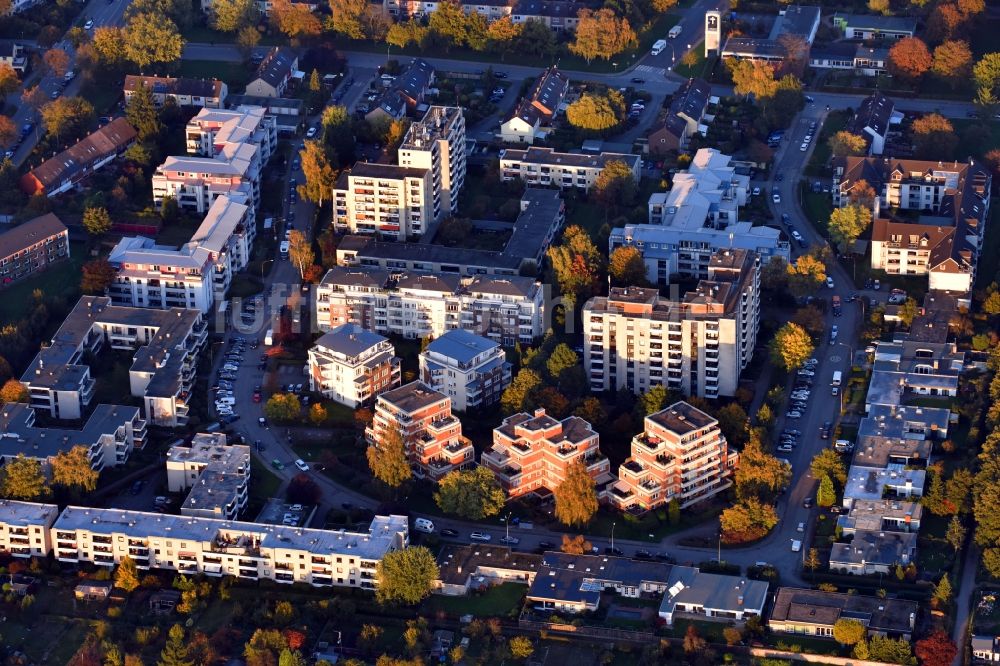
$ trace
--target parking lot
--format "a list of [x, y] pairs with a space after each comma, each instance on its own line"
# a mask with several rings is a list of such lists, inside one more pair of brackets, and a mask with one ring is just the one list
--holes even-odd
[[256, 519], [256, 522], [260, 523], [295, 527], [308, 525], [315, 515], [317, 506], [309, 505], [291, 504], [276, 498], [271, 498], [267, 502]]

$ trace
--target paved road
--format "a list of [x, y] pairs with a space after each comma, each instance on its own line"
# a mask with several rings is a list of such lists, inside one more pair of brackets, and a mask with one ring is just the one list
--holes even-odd
[[966, 547], [962, 572], [962, 577], [958, 585], [958, 591], [955, 598], [956, 614], [952, 637], [959, 649], [952, 666], [962, 666], [964, 654], [969, 647], [968, 640], [970, 633], [970, 623], [972, 619], [972, 594], [975, 587], [975, 577], [978, 570], [979, 556], [979, 550], [970, 539]]

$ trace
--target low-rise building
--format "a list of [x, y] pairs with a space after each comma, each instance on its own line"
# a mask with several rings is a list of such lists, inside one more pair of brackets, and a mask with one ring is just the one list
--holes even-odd
[[821, 21], [821, 11], [819, 6], [805, 6], [792, 4], [780, 11], [767, 38], [747, 37], [728, 37], [721, 52], [722, 59], [729, 58], [774, 63], [781, 63], [788, 57], [789, 43], [797, 42], [805, 46], [805, 55], [807, 59], [809, 50], [816, 36]]
[[995, 663], [1000, 662], [1000, 637], [983, 635], [972, 635], [970, 642], [972, 657], [974, 663]]
[[401, 436], [406, 455], [415, 476], [436, 481], [451, 471], [464, 469], [474, 464], [474, 451], [471, 441], [462, 436], [462, 426], [460, 421], [452, 415], [450, 398], [430, 388], [419, 380], [381, 393], [376, 400], [372, 424], [366, 430], [366, 438], [371, 446], [378, 447], [393, 430]]
[[594, 186], [609, 162], [622, 162], [630, 169], [634, 181], [638, 183], [640, 177], [641, 159], [639, 155], [605, 152], [596, 155], [554, 152], [553, 148], [533, 147], [527, 149], [503, 149], [500, 154], [500, 174], [503, 181], [521, 180], [529, 186], [557, 186], [561, 189], [574, 188], [589, 190]]
[[888, 493], [895, 498], [922, 497], [926, 476], [926, 470], [907, 469], [901, 464], [890, 464], [883, 468], [868, 467], [852, 464], [848, 471], [848, 477], [844, 487], [843, 506], [848, 509], [852, 508], [853, 502], [857, 500], [880, 500]]
[[671, 570], [666, 591], [657, 613], [667, 626], [672, 626], [677, 619], [688, 618], [713, 621], [743, 623], [751, 617], [762, 617], [764, 606], [768, 597], [768, 582], [750, 579], [745, 577], [701, 572], [698, 568], [674, 565]]
[[894, 102], [881, 92], [877, 91], [863, 100], [856, 112], [848, 129], [851, 133], [863, 137], [868, 145], [868, 155], [875, 156], [882, 155], [885, 149], [886, 139], [891, 125], [899, 123], [902, 117], [901, 113], [896, 112]]
[[[871, 413], [874, 407], [881, 405], [885, 409], [896, 407], [895, 415], [909, 424], [907, 431], [918, 431], [926, 436], [935, 435], [937, 430], [948, 425], [943, 422], [943, 413], [928, 408], [919, 414], [914, 410], [901, 411], [900, 406], [907, 395], [917, 395], [955, 397], [958, 393], [958, 380], [965, 367], [966, 354], [958, 350], [954, 342], [926, 342], [918, 340], [901, 339], [890, 342], [877, 342], [874, 356], [873, 369], [866, 398], [866, 411]], [[878, 411], [878, 415], [884, 415], [888, 412]], [[908, 413], [908, 418], [903, 419], [903, 413]]]
[[226, 433], [197, 433], [192, 440], [190, 446], [177, 445], [168, 449], [166, 464], [168, 491], [172, 493], [188, 492], [181, 506], [180, 514], [194, 517], [215, 518], [234, 520], [245, 507], [248, 495], [247, 488], [251, 473], [250, 456], [250, 446], [227, 443]]
[[850, 536], [859, 531], [880, 532], [888, 531], [897, 532], [919, 532], [922, 516], [922, 504], [912, 500], [866, 499], [857, 499], [853, 501], [849, 512], [838, 517], [837, 524], [844, 536]]
[[872, 77], [883, 74], [887, 71], [887, 64], [889, 60], [889, 49], [884, 47], [868, 46], [863, 43], [841, 42], [834, 42], [821, 45], [814, 45], [810, 51], [809, 58], [809, 66], [816, 69], [827, 69], [851, 71], [855, 74]]
[[528, 590], [527, 600], [537, 607], [558, 612], [579, 613], [598, 610], [602, 595], [612, 591], [624, 597], [639, 598], [643, 595], [658, 597], [668, 589], [672, 566], [664, 563], [618, 557], [547, 552], [543, 555], [542, 562]]
[[843, 32], [845, 38], [852, 40], [896, 40], [914, 36], [917, 28], [917, 18], [907, 16], [886, 16], [878, 14], [857, 14], [838, 12], [832, 16], [833, 25]]
[[482, 452], [480, 463], [493, 471], [509, 497], [516, 497], [527, 494], [547, 495], [554, 492], [564, 480], [569, 466], [577, 462], [582, 463], [600, 493], [612, 479], [609, 459], [600, 451], [598, 434], [587, 421], [574, 415], [561, 420], [553, 418], [540, 408], [532, 414], [520, 413], [506, 417], [501, 425], [493, 430], [493, 442], [491, 448]]
[[531, 144], [537, 139], [543, 138], [552, 129], [551, 124], [558, 113], [569, 89], [569, 78], [554, 66], [550, 66], [537, 79], [528, 94], [520, 100], [511, 113], [501, 124], [500, 138], [507, 143], [518, 143]]
[[752, 359], [760, 317], [760, 279], [756, 256], [744, 250], [722, 250], [713, 257], [708, 269], [708, 280], [701, 280], [695, 289], [678, 298], [662, 298], [656, 289], [636, 287], [611, 287], [608, 297], [593, 297], [584, 304], [582, 313], [584, 332], [584, 367], [592, 391], [614, 391], [624, 388], [640, 395], [658, 384], [691, 395], [711, 398], [734, 395], [739, 385], [740, 374]]
[[917, 543], [917, 534], [903, 532], [867, 531], [857, 530], [848, 543], [834, 543], [831, 549], [829, 567], [832, 572], [859, 575], [890, 574], [897, 565], [905, 567], [916, 561]]
[[254, 76], [246, 86], [245, 94], [250, 95], [270, 97], [284, 97], [289, 84], [298, 70], [298, 57], [293, 49], [286, 47], [274, 47], [262, 60]]
[[265, 109], [267, 114], [274, 119], [276, 130], [279, 134], [294, 134], [299, 130], [305, 119], [306, 105], [305, 100], [298, 98], [260, 96], [242, 94], [244, 95], [230, 95], [227, 102], [230, 108], [239, 110], [245, 108], [259, 107]]
[[143, 399], [145, 419], [152, 424], [170, 427], [182, 426], [188, 422], [188, 399], [193, 386], [198, 356], [207, 338], [207, 324], [198, 310], [175, 308], [166, 310], [113, 306], [109, 297], [83, 296], [53, 336], [51, 344], [39, 351], [20, 379], [28, 390], [31, 408], [46, 411], [53, 419], [81, 420], [94, 395], [95, 382], [85, 361], [85, 355], [99, 353], [105, 348], [136, 351], [129, 371], [130, 393]]
[[47, 466], [58, 454], [68, 452], [76, 446], [84, 446], [90, 466], [97, 471], [125, 463], [135, 449], [144, 447], [146, 436], [146, 421], [142, 419], [140, 411], [137, 407], [101, 404], [96, 407], [79, 429], [41, 426], [36, 423], [34, 409], [25, 403], [6, 403], [0, 409], [0, 459], [10, 460], [20, 455], [37, 460]]
[[317, 339], [308, 353], [308, 368], [310, 380], [310, 390], [320, 393], [330, 399], [353, 408], [372, 402], [379, 393], [400, 385], [400, 361], [395, 355], [394, 347], [385, 337], [354, 324], [347, 323], [334, 328]]
[[658, 122], [647, 136], [650, 153], [661, 155], [668, 152], [686, 149], [692, 136], [703, 133], [708, 129], [701, 123], [711, 121], [704, 116], [710, 103], [717, 103], [718, 99], [711, 94], [711, 85], [703, 79], [690, 78], [675, 92], [662, 122]]
[[59, 512], [58, 505], [2, 499], [0, 503], [0, 552], [19, 558], [38, 557], [45, 557], [51, 552], [52, 544], [50, 537], [50, 528], [57, 518]]
[[[17, 72], [23, 75], [27, 69], [28, 59], [24, 52], [24, 45], [11, 40], [0, 40], [0, 62], [8, 65]], [[16, 12], [26, 7], [37, 3], [40, 0], [15, 0], [15, 4], [11, 12]]]
[[515, 551], [507, 546], [498, 546], [483, 544], [454, 544], [450, 543], [443, 546], [437, 558], [439, 575], [434, 584], [435, 590], [440, 594], [452, 596], [462, 596], [474, 591], [505, 583], [517, 583], [530, 585], [534, 579], [542, 562], [542, 555]]
[[0, 234], [0, 286], [5, 286], [45, 270], [53, 263], [70, 257], [70, 251], [67, 228], [55, 214], [48, 213], [18, 225]]
[[377, 586], [376, 567], [387, 552], [404, 548], [409, 544], [408, 519], [404, 516], [376, 516], [366, 532], [334, 531], [135, 511], [67, 506], [51, 527], [54, 555], [58, 561], [70, 563], [88, 562], [98, 566], [112, 568], [127, 555], [142, 569], [167, 569], [190, 575], [232, 576], [247, 580], [271, 580], [281, 583], [304, 583], [316, 587], [331, 586], [373, 589]]
[[859, 621], [865, 626], [868, 636], [879, 636], [903, 639], [909, 641], [915, 628], [918, 603], [910, 600], [888, 597], [881, 597], [789, 587], [782, 587], [777, 590], [768, 621], [769, 628], [774, 632], [832, 638], [834, 625], [841, 619]]
[[408, 112], [415, 109], [424, 102], [435, 80], [435, 69], [426, 61], [420, 58], [415, 58], [404, 72], [390, 81], [381, 95], [376, 101], [372, 109], [365, 117], [369, 120], [385, 119], [394, 120], [400, 120], [405, 117]]
[[111, 162], [135, 142], [137, 135], [135, 130], [125, 118], [116, 118], [70, 147], [34, 168], [22, 177], [19, 182], [21, 189], [30, 196], [37, 194], [44, 194], [51, 197], [69, 190], [94, 172]]
[[455, 409], [463, 412], [471, 408], [485, 407], [498, 402], [504, 390], [511, 382], [511, 365], [506, 359], [506, 353], [497, 342], [462, 329], [451, 329], [433, 340], [419, 356], [420, 377], [426, 385], [449, 396]]
[[126, 75], [123, 88], [126, 104], [140, 87], [145, 87], [150, 93], [155, 105], [161, 106], [169, 99], [179, 106], [187, 106], [219, 109], [225, 106], [228, 89], [227, 83], [218, 79], [202, 79], [137, 75]]
[[619, 467], [617, 480], [608, 489], [604, 497], [621, 510], [646, 511], [665, 505], [676, 498], [684, 508], [714, 496], [732, 485], [731, 476], [738, 459], [737, 451], [730, 449], [716, 419], [685, 402], [678, 402], [645, 418], [643, 432], [633, 438], [631, 445], [631, 456]]

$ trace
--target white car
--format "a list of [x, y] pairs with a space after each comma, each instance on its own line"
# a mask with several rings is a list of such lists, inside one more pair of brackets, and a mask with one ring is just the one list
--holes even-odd
[[801, 412], [797, 411], [791, 411], [786, 414], [787, 418], [795, 419], [800, 418], [802, 416]]
[[825, 282], [827, 287], [831, 289], [835, 287], [834, 281], [831, 277], [827, 276]]
[[310, 469], [308, 464], [301, 459], [296, 459], [293, 464], [300, 470], [307, 473]]
[[470, 534], [470, 539], [478, 541], [486, 542], [491, 541], [492, 537], [490, 534], [476, 531]]
[[801, 532], [800, 533], [805, 531], [805, 523], [803, 522], [799, 522], [797, 528], [797, 532]]
[[94, 21], [91, 19], [86, 22], [84, 26], [85, 30], [89, 30], [93, 28], [94, 26]]
[[793, 447], [789, 444], [783, 444], [778, 446], [776, 450], [780, 452], [787, 453], [793, 452]]
[[510, 545], [515, 545], [519, 544], [519, 538], [515, 536], [505, 536], [500, 539], [502, 543]]
[[797, 375], [808, 377], [812, 377], [816, 374], [811, 370], [803, 369], [801, 369], [797, 371]]
[[798, 242], [802, 242], [803, 241], [803, 237], [802, 236], [798, 230], [793, 229], [792, 231], [791, 229], [791, 234], [792, 238]]
[[833, 386], [835, 387], [831, 387], [831, 393], [834, 397], [839, 395], [839, 387]]
[[293, 504], [289, 506], [289, 510], [292, 512], [301, 512], [304, 510], [303, 505], [299, 504]]
[[781, 202], [781, 197], [779, 193], [776, 193], [772, 194], [772, 201], [776, 204], [780, 204]]
[[311, 127], [307, 130], [306, 137], [307, 138], [311, 139], [315, 137], [317, 133], [317, 131], [316, 127]]
[[802, 143], [800, 146], [800, 151], [803, 152], [804, 152], [808, 150], [808, 143]]
[[754, 187], [752, 191], [752, 195], [755, 196], [759, 196], [761, 192], [761, 191], [760, 187]]

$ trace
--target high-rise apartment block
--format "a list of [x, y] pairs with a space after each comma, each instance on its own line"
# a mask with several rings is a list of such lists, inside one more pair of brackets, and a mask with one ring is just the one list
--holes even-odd
[[370, 402], [381, 392], [400, 384], [400, 360], [396, 357], [393, 345], [383, 336], [353, 324], [345, 324], [335, 328], [317, 339], [313, 346], [308, 352], [308, 367], [310, 379], [310, 390], [321, 393], [326, 397], [353, 408]]
[[411, 125], [398, 150], [398, 159], [400, 166], [430, 170], [433, 198], [440, 201], [441, 215], [447, 217], [457, 213], [459, 193], [464, 184], [466, 172], [465, 121], [460, 107], [431, 106], [421, 121]]
[[449, 396], [455, 409], [461, 411], [489, 405], [499, 401], [504, 390], [511, 380], [511, 365], [506, 359], [506, 353], [496, 341], [472, 333], [463, 329], [453, 329], [430, 342], [427, 347], [419, 356], [420, 377], [429, 386]]
[[752, 359], [760, 318], [760, 278], [756, 254], [743, 250], [721, 250], [713, 256], [708, 268], [709, 279], [700, 281], [695, 289], [681, 297], [663, 298], [656, 289], [632, 287], [610, 289], [609, 297], [592, 297], [583, 307], [584, 343], [584, 366], [593, 392], [613, 391], [625, 388], [639, 395], [658, 384], [691, 395], [710, 398], [733, 395], [738, 387], [740, 373]]
[[189, 491], [181, 506], [181, 514], [187, 516], [235, 520], [246, 505], [248, 496], [248, 487], [251, 471], [249, 445], [227, 444], [226, 433], [197, 433], [189, 446], [177, 445], [170, 448], [167, 453], [166, 467], [169, 493]]

